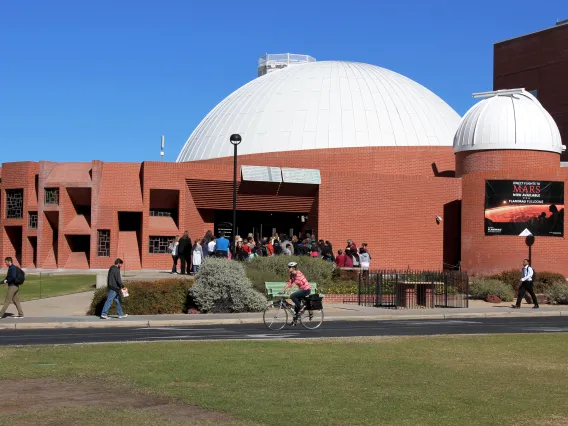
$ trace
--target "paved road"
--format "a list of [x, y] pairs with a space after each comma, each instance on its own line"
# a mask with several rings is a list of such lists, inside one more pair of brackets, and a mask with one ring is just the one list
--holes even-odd
[[149, 327], [131, 327], [87, 329], [0, 330], [0, 345], [63, 344], [140, 341], [195, 340], [249, 340], [295, 338], [309, 338], [371, 336], [404, 336], [466, 334], [523, 333], [568, 333], [568, 317], [543, 317], [541, 318], [497, 318], [444, 320], [354, 321], [337, 321], [325, 323], [317, 330], [307, 330], [302, 327], [288, 327], [278, 332], [272, 332], [260, 324], [225, 325], [209, 326]]

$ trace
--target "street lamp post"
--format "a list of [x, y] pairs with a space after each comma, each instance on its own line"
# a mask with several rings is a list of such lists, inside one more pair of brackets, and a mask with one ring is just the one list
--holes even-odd
[[237, 189], [237, 146], [241, 143], [242, 139], [239, 134], [232, 134], [230, 137], [230, 141], [234, 148], [234, 162], [233, 185], [233, 212], [232, 233], [233, 255], [234, 259], [236, 255], [236, 211]]

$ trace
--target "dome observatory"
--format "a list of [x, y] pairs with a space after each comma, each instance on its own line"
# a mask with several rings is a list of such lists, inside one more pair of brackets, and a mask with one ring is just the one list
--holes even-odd
[[335, 61], [323, 61], [298, 64], [268, 73], [244, 85], [219, 103], [199, 124], [188, 139], [177, 158], [178, 162], [205, 160], [232, 156], [232, 146], [228, 143], [231, 133], [241, 134], [243, 142], [239, 146], [239, 155], [315, 149], [368, 147], [451, 146], [460, 118], [452, 108], [432, 92], [409, 78], [384, 68], [362, 63]]

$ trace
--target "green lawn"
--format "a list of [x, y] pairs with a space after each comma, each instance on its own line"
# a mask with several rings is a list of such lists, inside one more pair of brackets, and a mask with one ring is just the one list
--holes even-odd
[[[51, 297], [93, 290], [96, 282], [96, 275], [42, 275], [40, 280], [40, 275], [27, 275], [26, 277], [25, 283], [21, 285], [19, 294], [20, 300], [25, 301], [40, 299], [40, 286], [41, 288], [41, 298]], [[8, 287], [4, 284], [0, 286], [0, 301], [4, 301]]]
[[[270, 425], [308, 424], [331, 425], [530, 425], [538, 424], [559, 425], [568, 422], [568, 340], [565, 334], [514, 335], [414, 338], [400, 338], [280, 342], [166, 342], [137, 344], [10, 348], [0, 348], [0, 362], [10, 367], [1, 370], [0, 378], [21, 380], [27, 378], [58, 377], [90, 383], [105, 378], [145, 393], [152, 393], [228, 414], [246, 422]], [[5, 424], [27, 421], [42, 423], [42, 412], [0, 416], [0, 423]], [[124, 424], [134, 424], [139, 412], [120, 412]], [[33, 366], [37, 363], [58, 364], [54, 366]], [[73, 416], [77, 408], [69, 408], [69, 417]]]

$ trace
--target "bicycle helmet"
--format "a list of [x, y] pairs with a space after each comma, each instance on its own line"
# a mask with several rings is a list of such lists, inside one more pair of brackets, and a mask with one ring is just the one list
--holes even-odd
[[297, 263], [295, 262], [291, 262], [287, 264], [288, 268], [295, 268], [297, 267]]

